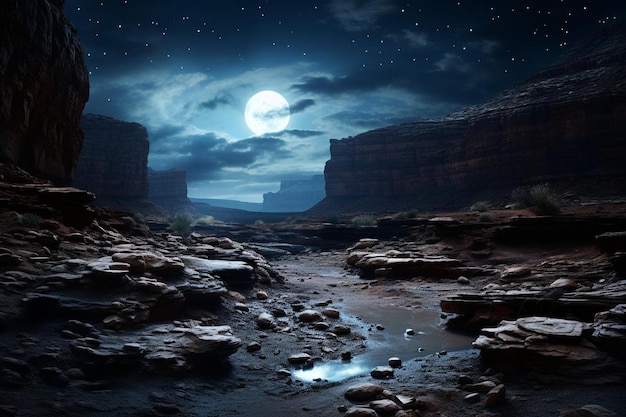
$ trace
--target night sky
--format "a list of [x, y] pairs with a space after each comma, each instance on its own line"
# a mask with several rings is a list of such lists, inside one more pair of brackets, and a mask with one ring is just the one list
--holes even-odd
[[[263, 193], [278, 190], [280, 179], [295, 179], [323, 172], [325, 161], [329, 159], [329, 139], [345, 137], [386, 125], [442, 117], [461, 107], [481, 103], [499, 91], [522, 81], [556, 60], [572, 43], [606, 24], [626, 18], [626, 2], [619, 0], [523, 0], [421, 1], [371, 0], [245, 0], [67, 0], [65, 7], [83, 45], [90, 74], [91, 92], [85, 111], [141, 123], [148, 129], [150, 140], [149, 167], [160, 170], [177, 167], [188, 171], [189, 197], [221, 198], [260, 202]], [[273, 90], [287, 98], [292, 116], [285, 131], [257, 136], [246, 125], [243, 113], [249, 98], [260, 90]]]

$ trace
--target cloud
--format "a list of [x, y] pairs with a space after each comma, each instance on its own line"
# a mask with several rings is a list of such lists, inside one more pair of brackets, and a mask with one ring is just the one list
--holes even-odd
[[294, 114], [302, 112], [308, 108], [313, 106], [316, 104], [314, 99], [302, 99], [291, 105], [290, 104], [290, 108], [291, 114]]
[[270, 134], [273, 136], [280, 137], [288, 136], [300, 138], [305, 138], [323, 135], [325, 133], [321, 131], [311, 130], [291, 129], [287, 129], [280, 132]]
[[378, 112], [350, 111], [340, 111], [324, 117], [324, 120], [332, 122], [355, 127], [359, 129], [371, 130], [379, 127], [399, 124], [408, 122], [415, 121], [417, 116], [408, 114], [402, 117], [395, 114], [382, 114]]
[[443, 58], [438, 61], [434, 64], [437, 71], [450, 72], [466, 73], [470, 71], [471, 67], [462, 57], [456, 54], [449, 53], [445, 53]]
[[349, 31], [354, 31], [371, 30], [382, 16], [393, 11], [394, 7], [390, 0], [333, 0], [330, 5], [330, 10], [333, 17], [339, 21], [343, 28]]
[[171, 137], [168, 141], [161, 140], [151, 148], [149, 165], [153, 168], [162, 170], [174, 167], [186, 170], [189, 181], [196, 181], [209, 180], [218, 177], [220, 171], [227, 169], [242, 168], [251, 169], [268, 160], [277, 161], [293, 156], [286, 146], [286, 141], [273, 137], [262, 137], [250, 138], [237, 141], [230, 141], [212, 132], [202, 134]]
[[410, 46], [414, 48], [422, 48], [428, 46], [430, 43], [428, 39], [426, 34], [414, 32], [409, 30], [405, 29], [403, 33], [404, 38], [408, 41]]
[[230, 94], [224, 93], [219, 93], [210, 100], [200, 103], [199, 107], [204, 108], [211, 110], [214, 110], [219, 107], [223, 105], [231, 105], [235, 104], [235, 99]]

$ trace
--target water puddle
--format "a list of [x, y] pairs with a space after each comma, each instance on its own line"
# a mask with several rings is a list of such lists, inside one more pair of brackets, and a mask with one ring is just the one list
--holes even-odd
[[[375, 366], [387, 365], [390, 357], [399, 357], [403, 363], [421, 357], [444, 351], [452, 351], [469, 349], [475, 337], [446, 330], [438, 311], [419, 309], [411, 309], [390, 305], [352, 305], [346, 307], [345, 314], [359, 318], [364, 322], [371, 325], [367, 335], [369, 351], [355, 356], [349, 361], [335, 361], [316, 364], [311, 368], [297, 370], [292, 373], [298, 379], [310, 382], [324, 380], [331, 382], [337, 382], [353, 376], [368, 374]], [[377, 330], [376, 325], [382, 326], [384, 330]]]

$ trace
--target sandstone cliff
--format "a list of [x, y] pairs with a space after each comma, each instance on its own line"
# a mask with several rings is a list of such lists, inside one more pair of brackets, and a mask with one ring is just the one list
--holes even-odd
[[411, 205], [428, 200], [431, 207], [438, 203], [452, 203], [459, 195], [469, 199], [474, 191], [488, 189], [509, 189], [523, 184], [563, 177], [613, 176], [626, 174], [626, 58], [626, 26], [617, 24], [572, 50], [558, 63], [525, 82], [498, 95], [485, 104], [460, 111], [443, 120], [418, 122], [379, 129], [341, 140], [331, 140], [331, 159], [327, 162], [325, 170], [327, 200], [344, 205], [358, 201], [385, 201], [389, 207], [396, 205], [401, 200]]
[[85, 133], [84, 145], [76, 168], [75, 185], [95, 193], [97, 199], [128, 198], [140, 199], [148, 197], [148, 183], [147, 164], [149, 145], [147, 130], [141, 124], [125, 122], [101, 115], [86, 114], [83, 118], [80, 125]]
[[152, 200], [157, 201], [165, 199], [183, 200], [187, 200], [187, 192], [186, 171], [179, 169], [172, 169], [165, 171], [159, 171], [148, 168], [149, 192], [149, 198]]
[[88, 72], [83, 59], [83, 52], [76, 35], [76, 30], [63, 14], [63, 0], [9, 0], [3, 2], [0, 18], [0, 157], [5, 161], [14, 163], [34, 174], [63, 183], [71, 181], [81, 147], [83, 137], [79, 127], [80, 118], [89, 94]]

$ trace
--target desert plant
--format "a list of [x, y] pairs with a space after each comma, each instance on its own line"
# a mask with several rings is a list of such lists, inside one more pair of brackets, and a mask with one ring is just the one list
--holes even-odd
[[494, 220], [494, 218], [491, 214], [487, 213], [481, 213], [479, 216], [479, 222], [486, 222], [486, 223], [495, 221]]
[[326, 223], [336, 224], [340, 223], [340, 218], [339, 214], [335, 213], [330, 213], [323, 218], [323, 222]]
[[168, 218], [169, 228], [172, 232], [178, 235], [185, 237], [189, 236], [191, 232], [192, 219], [188, 214], [182, 213], [178, 213]]
[[351, 219], [351, 223], [358, 226], [371, 226], [375, 224], [375, 219], [373, 216], [369, 215], [357, 215]]
[[556, 197], [547, 185], [536, 185], [529, 188], [519, 188], [514, 190], [511, 195], [512, 200], [517, 208], [528, 208], [536, 214], [541, 215], [557, 215], [560, 211], [560, 207]]
[[395, 220], [405, 220], [417, 217], [417, 212], [413, 210], [409, 210], [411, 211], [402, 211], [394, 214], [392, 217]]
[[488, 202], [484, 201], [478, 201], [471, 206], [470, 211], [482, 212], [486, 212], [490, 209], [490, 205]]
[[195, 221], [195, 224], [208, 226], [217, 224], [222, 222], [214, 218], [214, 216], [206, 215], [199, 218]]
[[18, 220], [20, 224], [26, 227], [34, 227], [38, 226], [42, 219], [41, 217], [33, 213], [25, 213], [21, 214], [18, 214]]

